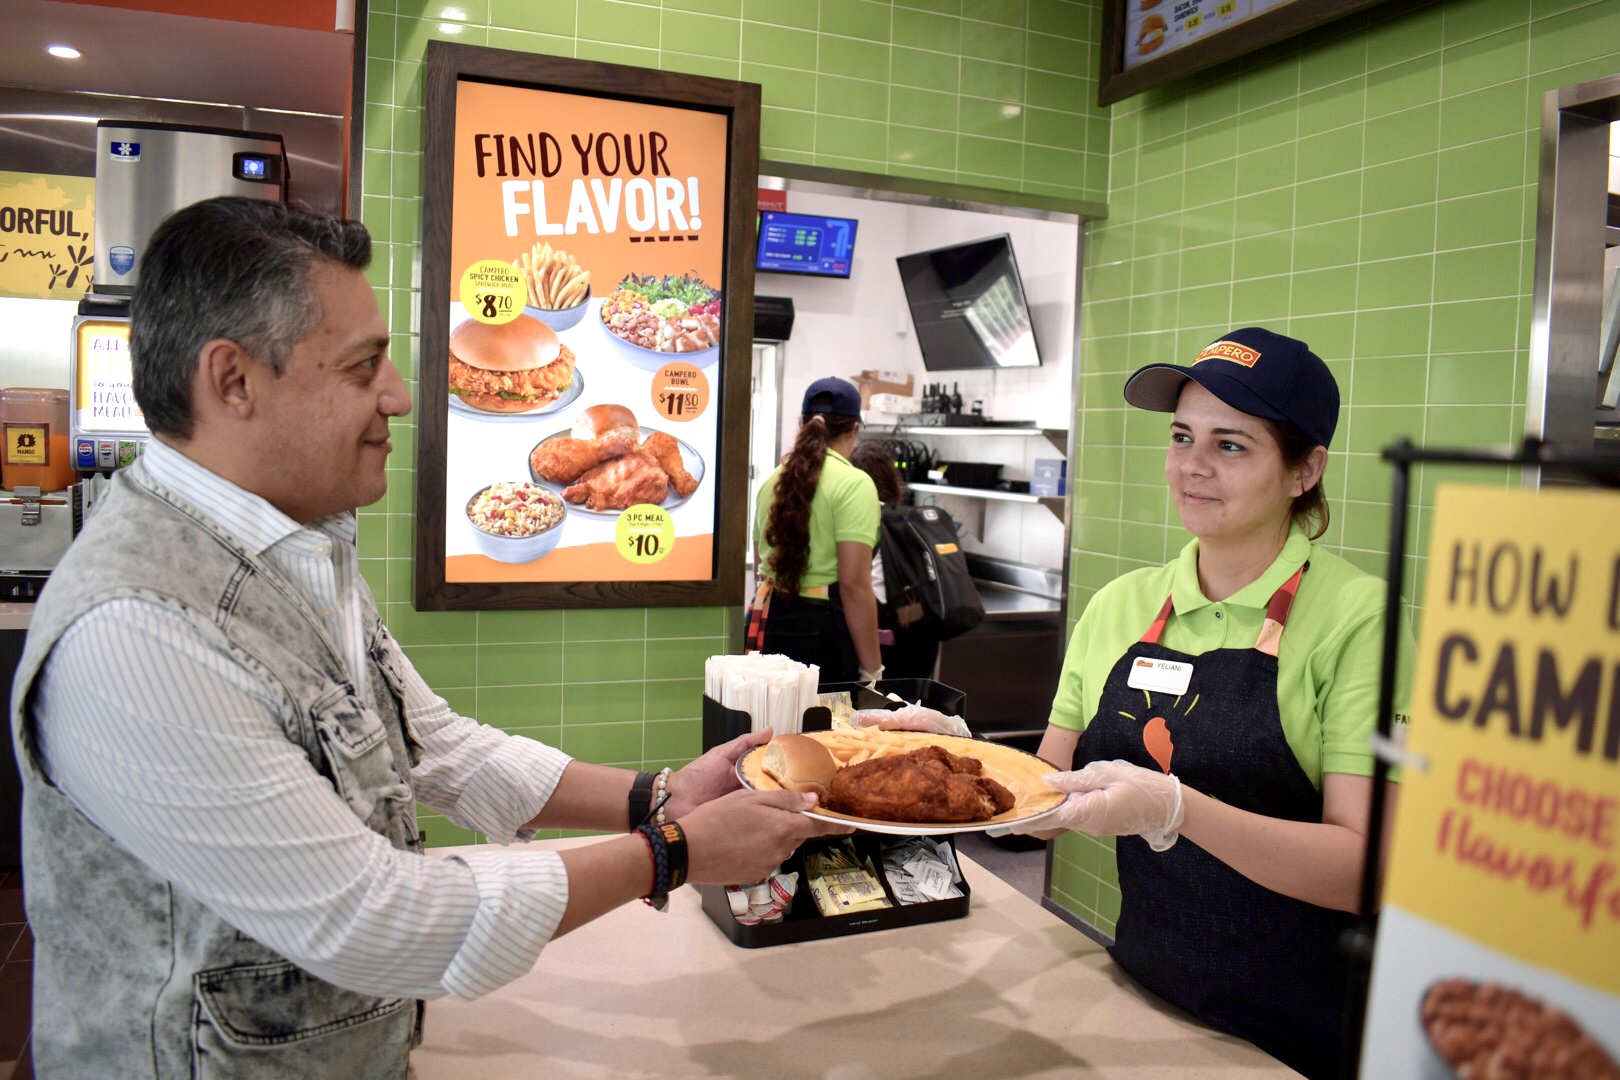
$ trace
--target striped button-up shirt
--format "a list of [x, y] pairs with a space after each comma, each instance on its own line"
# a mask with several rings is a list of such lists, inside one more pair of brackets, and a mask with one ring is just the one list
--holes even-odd
[[[152, 601], [122, 598], [95, 606], [62, 634], [37, 682], [34, 719], [40, 761], [47, 776], [91, 819], [129, 852], [248, 935], [331, 983], [379, 996], [476, 997], [525, 974], [558, 926], [569, 896], [565, 869], [557, 853], [492, 847], [453, 858], [428, 858], [396, 849], [361, 821], [277, 723], [286, 702], [276, 684], [208, 647], [188, 619]], [[406, 661], [405, 718], [424, 755], [411, 776], [419, 802], [502, 843], [531, 836], [523, 827], [549, 799], [570, 759], [561, 751], [478, 724], [451, 711]], [[268, 503], [154, 439], [143, 461], [158, 483], [186, 494], [310, 600], [360, 688], [367, 679], [355, 518], [347, 513], [301, 526]]]

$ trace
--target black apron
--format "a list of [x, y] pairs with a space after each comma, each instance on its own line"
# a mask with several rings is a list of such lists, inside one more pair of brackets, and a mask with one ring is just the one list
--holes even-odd
[[[1184, 837], [1167, 852], [1156, 853], [1138, 836], [1116, 841], [1121, 904], [1113, 956], [1144, 987], [1216, 1027], [1243, 1037], [1311, 1078], [1333, 1077], [1338, 1069], [1349, 969], [1338, 942], [1354, 916], [1289, 898], [1252, 882]], [[1287, 614], [1308, 562], [1273, 595], [1259, 639], [1251, 649], [1217, 649], [1195, 657], [1158, 644], [1173, 607], [1169, 598], [1139, 644], [1113, 665], [1095, 714], [1079, 741], [1080, 762], [1120, 759], [1175, 775], [1188, 786], [1243, 810], [1289, 820], [1321, 822], [1324, 800], [1298, 763], [1284, 736], [1277, 701], [1277, 651]], [[1191, 663], [1194, 671], [1185, 695], [1130, 688], [1127, 683], [1133, 661], [1141, 657]]]
[[801, 663], [820, 666], [820, 683], [856, 682], [860, 673], [858, 658], [842, 607], [838, 583], [825, 586], [825, 596], [791, 595], [774, 589], [770, 582], [764, 581], [746, 613], [745, 646], [748, 650], [787, 656]]

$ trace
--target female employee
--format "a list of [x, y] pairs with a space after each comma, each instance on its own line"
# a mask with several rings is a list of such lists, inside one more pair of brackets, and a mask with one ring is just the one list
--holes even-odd
[[1326, 528], [1329, 513], [1320, 481], [1338, 413], [1339, 393], [1327, 366], [1301, 341], [1253, 328], [1233, 331], [1201, 351], [1188, 366], [1149, 364], [1126, 382], [1126, 401], [1144, 409], [1173, 413], [1165, 468], [1171, 499], [1193, 539], [1169, 565], [1134, 571], [1106, 585], [1088, 604], [1071, 639], [1040, 756], [1067, 771], [1047, 780], [1072, 795], [1036, 829], [1115, 835], [1121, 904], [1113, 956], [1143, 986], [1214, 1025], [1248, 1039], [1310, 1077], [1332, 1076], [1340, 1050], [1347, 984], [1338, 938], [1357, 906], [1368, 822], [1383, 626], [1384, 584], [1314, 542]]
[[803, 663], [820, 665], [823, 682], [875, 681], [881, 673], [877, 609], [872, 586], [872, 559], [880, 528], [880, 505], [872, 479], [847, 461], [856, 442], [861, 400], [853, 383], [831, 377], [817, 380], [806, 390], [795, 446], [761, 486], [756, 499], [755, 550], [759, 586], [748, 616], [747, 644], [750, 649], [787, 655]]

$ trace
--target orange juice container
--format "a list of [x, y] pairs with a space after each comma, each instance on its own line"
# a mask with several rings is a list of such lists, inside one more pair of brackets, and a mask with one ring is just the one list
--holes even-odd
[[5, 438], [0, 453], [0, 488], [10, 491], [21, 487], [36, 486], [43, 492], [61, 491], [71, 486], [78, 478], [69, 451], [69, 395], [67, 389], [23, 388], [0, 388], [0, 430]]

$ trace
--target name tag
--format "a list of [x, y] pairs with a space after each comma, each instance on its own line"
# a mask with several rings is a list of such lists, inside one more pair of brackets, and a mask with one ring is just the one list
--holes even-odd
[[1127, 684], [1130, 688], [1179, 695], [1184, 694], [1188, 689], [1193, 670], [1192, 663], [1136, 657], [1132, 659]]

